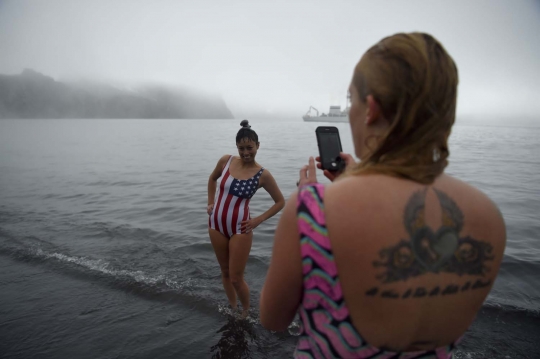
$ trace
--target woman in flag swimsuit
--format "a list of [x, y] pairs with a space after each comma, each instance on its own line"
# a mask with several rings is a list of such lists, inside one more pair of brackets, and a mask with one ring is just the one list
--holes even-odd
[[[236, 141], [239, 157], [225, 155], [219, 160], [208, 181], [208, 204], [207, 211], [209, 215], [209, 234], [221, 271], [222, 282], [231, 307], [237, 309], [237, 296], [242, 304], [242, 316], [247, 317], [250, 306], [249, 288], [244, 279], [244, 271], [252, 244], [253, 230], [263, 222], [278, 213], [284, 206], [284, 198], [271, 173], [254, 160], [260, 145], [257, 134], [251, 128], [246, 119], [240, 123], [242, 127], [237, 134]], [[257, 190], [262, 187], [267, 191], [275, 202], [267, 211], [256, 217], [251, 218], [249, 208], [250, 200]]]
[[456, 64], [438, 41], [426, 33], [401, 33], [383, 39], [364, 54], [355, 68], [349, 89], [351, 100], [349, 119], [355, 154], [362, 161], [356, 164], [351, 155], [341, 154], [347, 165], [344, 174], [323, 172], [333, 182], [326, 186], [317, 182], [315, 161], [312, 157], [300, 173], [299, 189], [287, 202], [275, 232], [272, 258], [260, 299], [260, 322], [269, 330], [286, 330], [297, 313], [302, 324], [295, 353], [295, 358], [414, 358], [447, 359], [452, 357], [456, 345], [473, 321], [496, 279], [503, 258], [506, 236], [504, 220], [496, 205], [481, 191], [445, 173], [449, 155], [448, 140], [455, 117], [458, 77]]

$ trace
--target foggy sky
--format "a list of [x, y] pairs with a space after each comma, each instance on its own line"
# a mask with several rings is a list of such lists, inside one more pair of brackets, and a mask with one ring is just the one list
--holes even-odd
[[460, 75], [458, 113], [463, 118], [531, 118], [540, 124], [540, 1], [529, 0], [433, 1], [294, 1], [180, 0], [114, 1], [0, 0], [0, 74], [18, 74], [25, 68], [31, 68], [61, 81], [79, 79], [101, 80], [129, 84], [148, 81], [187, 86], [222, 95], [236, 118], [251, 116], [300, 118], [311, 105], [326, 113], [331, 104], [345, 105], [345, 98], [353, 68], [364, 52], [383, 37], [399, 32], [421, 31], [430, 33], [440, 40], [457, 63]]

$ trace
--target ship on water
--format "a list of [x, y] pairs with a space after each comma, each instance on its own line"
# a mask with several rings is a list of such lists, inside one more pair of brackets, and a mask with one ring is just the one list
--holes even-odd
[[330, 106], [328, 114], [324, 113], [320, 115], [318, 110], [311, 105], [308, 110], [304, 116], [302, 117], [304, 121], [309, 122], [350, 122], [348, 117], [350, 106], [349, 107], [350, 94], [347, 97], [347, 105], [345, 109], [341, 111], [341, 106]]

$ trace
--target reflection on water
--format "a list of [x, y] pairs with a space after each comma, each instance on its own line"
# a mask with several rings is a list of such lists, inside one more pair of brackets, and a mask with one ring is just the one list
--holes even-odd
[[246, 320], [237, 319], [232, 315], [227, 315], [227, 322], [215, 333], [222, 333], [221, 337], [217, 344], [213, 345], [210, 349], [213, 359], [230, 358], [238, 359], [245, 358], [250, 358], [250, 343], [255, 344], [258, 348], [257, 336], [253, 324]]

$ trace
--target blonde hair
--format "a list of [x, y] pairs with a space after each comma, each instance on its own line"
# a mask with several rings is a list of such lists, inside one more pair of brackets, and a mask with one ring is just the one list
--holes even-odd
[[383, 115], [390, 125], [386, 133], [377, 138], [377, 144], [361, 162], [346, 172], [349, 174], [358, 174], [379, 173], [407, 179], [426, 184], [432, 183], [448, 164], [449, 149], [447, 143], [455, 117], [458, 77], [457, 67], [452, 59], [438, 41], [430, 35], [423, 33], [400, 33], [383, 39], [367, 51], [356, 67], [352, 82], [358, 92], [361, 101], [365, 101], [367, 96], [371, 94], [380, 106]]

